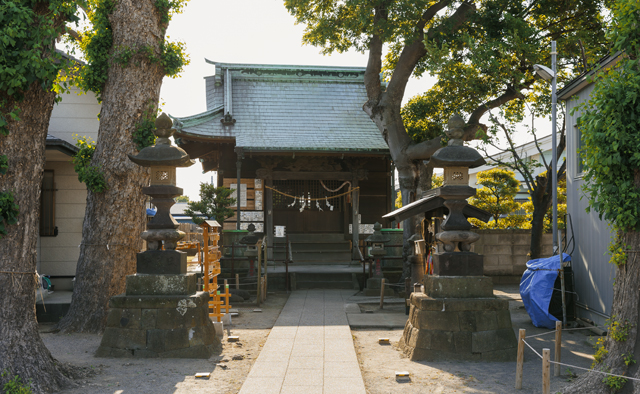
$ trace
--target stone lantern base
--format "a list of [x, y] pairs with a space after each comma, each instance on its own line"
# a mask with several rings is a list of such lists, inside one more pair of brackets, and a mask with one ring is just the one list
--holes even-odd
[[215, 334], [215, 329], [208, 315], [208, 305], [209, 295], [205, 292], [196, 292], [196, 274], [163, 275], [135, 274], [126, 277], [126, 293], [111, 298], [109, 304], [110, 309], [107, 318], [107, 325], [99, 348], [96, 353], [96, 357], [141, 358], [197, 358], [208, 359], [217, 350], [221, 349], [219, 338]]
[[413, 361], [422, 360], [516, 361], [517, 341], [512, 327], [508, 301], [495, 298], [491, 278], [482, 276], [429, 276], [424, 278], [425, 293], [412, 293], [411, 299], [410, 315], [399, 344], [404, 353]]

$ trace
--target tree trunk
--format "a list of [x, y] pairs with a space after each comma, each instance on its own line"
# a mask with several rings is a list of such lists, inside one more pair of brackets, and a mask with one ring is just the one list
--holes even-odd
[[544, 220], [545, 216], [552, 204], [551, 186], [548, 178], [538, 176], [536, 179], [536, 188], [531, 196], [531, 200], [534, 207], [531, 224], [531, 236], [529, 258], [534, 259], [542, 257], [542, 245], [544, 230]]
[[[21, 121], [9, 121], [10, 134], [6, 136], [0, 135], [0, 153], [7, 155], [9, 168], [7, 173], [0, 176], [0, 192], [12, 191], [19, 208], [18, 223], [7, 227], [8, 234], [0, 239], [0, 372], [7, 370], [10, 375], [0, 378], [0, 387], [14, 376], [19, 375], [23, 383], [30, 382], [34, 393], [56, 390], [71, 383], [58, 369], [54, 360], [39, 336], [35, 310], [35, 290], [38, 285], [35, 276], [37, 258], [36, 245], [39, 234], [39, 212], [47, 130], [55, 96], [54, 92], [44, 90], [39, 82], [34, 82], [25, 94], [24, 101], [18, 103]], [[12, 108], [14, 103], [8, 100], [7, 108]]]
[[[141, 189], [149, 183], [149, 170], [136, 165], [128, 159], [127, 154], [135, 154], [136, 148], [132, 138], [132, 133], [143, 118], [145, 112], [156, 111], [164, 71], [158, 62], [152, 62], [141, 52], [137, 52], [125, 67], [113, 63], [109, 68], [107, 81], [102, 93], [102, 106], [98, 139], [93, 162], [101, 167], [109, 188], [103, 193], [88, 192], [81, 248], [71, 306], [69, 312], [57, 327], [62, 331], [101, 332], [105, 328], [109, 297], [125, 292], [125, 276], [136, 272], [136, 252], [140, 251], [142, 244], [140, 236], [146, 225], [144, 205], [145, 199]], [[113, 48], [126, 47], [136, 49], [150, 46], [158, 57], [166, 26], [161, 23], [160, 16], [153, 0], [120, 0], [116, 4], [114, 11], [109, 17], [113, 34]]]

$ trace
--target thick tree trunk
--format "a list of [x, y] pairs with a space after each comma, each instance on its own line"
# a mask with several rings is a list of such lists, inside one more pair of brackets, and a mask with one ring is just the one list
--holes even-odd
[[[136, 272], [136, 254], [142, 246], [140, 235], [145, 228], [144, 196], [141, 189], [149, 184], [149, 173], [147, 169], [136, 165], [128, 159], [127, 154], [133, 154], [137, 151], [131, 135], [140, 122], [145, 112], [156, 110], [164, 71], [158, 63], [151, 63], [146, 56], [138, 52], [125, 67], [112, 64], [108, 72], [108, 79], [102, 94], [102, 106], [98, 139], [93, 162], [101, 167], [109, 188], [103, 193], [88, 193], [81, 249], [77, 267], [76, 280], [70, 311], [58, 325], [61, 331], [94, 332], [103, 332], [110, 297], [124, 292], [125, 277]], [[119, 0], [110, 18], [113, 34], [113, 48], [129, 47], [135, 50], [147, 46], [154, 48], [157, 57], [160, 53], [160, 44], [165, 30], [153, 0]]]
[[[15, 375], [19, 375], [23, 383], [31, 382], [34, 393], [45, 392], [58, 389], [71, 383], [58, 369], [54, 360], [39, 336], [35, 310], [35, 290], [38, 285], [35, 276], [37, 256], [36, 245], [39, 234], [39, 209], [47, 130], [55, 96], [54, 92], [44, 90], [39, 82], [34, 82], [25, 94], [25, 100], [19, 103], [21, 121], [9, 121], [10, 134], [6, 136], [0, 135], [0, 154], [7, 155], [9, 168], [7, 173], [0, 176], [0, 192], [12, 191], [16, 202], [19, 206], [18, 223], [7, 227], [8, 234], [0, 238], [0, 372], [6, 370], [11, 374], [0, 379], [0, 387]], [[13, 107], [13, 102], [8, 101], [8, 108]]]

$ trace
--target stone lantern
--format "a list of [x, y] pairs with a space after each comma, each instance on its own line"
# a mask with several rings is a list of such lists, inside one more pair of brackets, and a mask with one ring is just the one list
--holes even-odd
[[137, 164], [151, 169], [150, 185], [143, 188], [143, 193], [150, 196], [157, 209], [156, 215], [147, 225], [147, 230], [140, 236], [147, 241], [148, 250], [137, 254], [137, 274], [126, 276], [126, 293], [110, 298], [106, 329], [96, 355], [100, 357], [169, 358], [209, 358], [220, 344], [208, 314], [209, 293], [197, 292], [196, 273], [187, 273], [186, 253], [175, 250], [177, 241], [184, 237], [184, 233], [178, 230], [178, 224], [169, 212], [175, 197], [182, 195], [182, 189], [176, 186], [176, 167], [186, 167], [194, 164], [188, 154], [180, 148], [171, 145], [169, 138], [174, 132], [171, 119], [164, 113], [155, 122], [157, 140], [154, 146], [144, 148], [138, 155], [128, 157]]
[[[367, 279], [367, 283], [365, 293], [368, 296], [379, 295], [380, 293], [381, 283], [383, 276], [381, 269], [381, 260], [387, 253], [385, 249], [385, 245], [391, 238], [387, 235], [383, 235], [381, 231], [382, 226], [377, 221], [374, 226], [374, 233], [365, 239], [365, 241], [371, 243], [371, 249], [370, 254], [375, 258], [375, 271], [373, 277]], [[385, 295], [393, 295], [393, 291], [390, 287], [385, 287]]]
[[399, 344], [405, 354], [412, 360], [441, 360], [510, 361], [515, 360], [517, 343], [511, 322], [508, 301], [494, 297], [492, 279], [483, 274], [483, 256], [471, 251], [471, 244], [479, 239], [478, 235], [470, 231], [472, 226], [467, 220], [468, 215], [486, 221], [490, 215], [468, 204], [466, 199], [475, 194], [475, 189], [468, 185], [468, 169], [485, 164], [484, 160], [476, 150], [463, 145], [465, 121], [458, 115], [454, 115], [448, 122], [448, 146], [441, 148], [431, 157], [430, 164], [444, 169], [444, 181], [442, 187], [428, 191], [423, 198], [385, 216], [394, 216], [397, 221], [423, 212], [428, 217], [447, 217], [436, 231], [437, 250], [433, 254], [433, 275], [425, 275], [423, 279], [424, 292], [414, 292], [410, 299], [410, 316]]
[[370, 253], [374, 258], [376, 263], [374, 277], [381, 278], [383, 277], [381, 270], [381, 258], [387, 254], [385, 250], [385, 245], [390, 239], [388, 235], [383, 235], [381, 231], [382, 225], [377, 221], [374, 226], [374, 233], [365, 239], [365, 241], [371, 243], [371, 248]]
[[249, 258], [249, 265], [248, 277], [252, 277], [255, 276], [255, 261], [259, 251], [256, 245], [260, 238], [255, 233], [255, 226], [252, 222], [248, 227], [249, 234], [240, 239], [239, 243], [246, 245], [247, 247], [244, 253], [244, 256]]

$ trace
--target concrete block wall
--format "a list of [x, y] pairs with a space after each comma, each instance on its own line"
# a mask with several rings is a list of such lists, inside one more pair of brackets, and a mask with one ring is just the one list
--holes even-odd
[[[529, 259], [528, 255], [531, 237], [529, 230], [503, 230], [473, 230], [480, 235], [480, 239], [473, 245], [473, 251], [480, 254], [484, 255], [484, 274], [488, 276], [494, 277], [494, 282], [500, 278], [513, 282], [522, 275], [526, 268], [526, 263]], [[552, 255], [553, 247], [552, 234], [543, 234], [543, 256], [547, 257]]]

